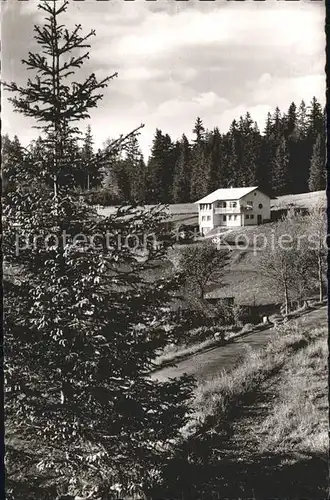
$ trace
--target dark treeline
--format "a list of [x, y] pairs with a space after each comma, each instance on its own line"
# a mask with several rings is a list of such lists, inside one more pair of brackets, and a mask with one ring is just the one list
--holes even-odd
[[193, 202], [219, 187], [258, 186], [274, 195], [280, 195], [325, 189], [325, 134], [323, 109], [314, 97], [308, 107], [303, 101], [298, 106], [293, 102], [285, 114], [278, 108], [267, 116], [265, 130], [261, 132], [249, 113], [233, 121], [228, 132], [223, 134], [217, 127], [210, 131], [204, 128], [202, 120], [198, 117], [193, 128], [194, 140], [190, 143], [185, 135], [178, 142], [173, 142], [167, 134], [163, 134], [161, 130], [157, 130], [154, 138], [150, 157], [146, 169], [147, 200], [151, 202], [178, 203]]
[[[287, 111], [283, 112], [277, 107], [273, 113], [268, 113], [265, 128], [262, 132], [249, 113], [232, 122], [228, 132], [223, 134], [216, 126], [213, 130], [205, 129], [201, 117], [197, 118], [193, 128], [193, 139], [191, 143], [183, 133], [181, 140], [173, 141], [170, 136], [159, 129], [156, 130], [148, 163], [144, 161], [136, 135], [132, 136], [124, 150], [113, 156], [105, 165], [98, 162], [98, 156], [102, 151], [94, 152], [92, 131], [89, 126], [82, 142], [72, 142], [71, 152], [73, 163], [76, 167], [69, 180], [76, 189], [93, 193], [92, 200], [97, 203], [106, 204], [117, 203], [134, 200], [147, 203], [178, 203], [193, 202], [220, 187], [257, 185], [274, 196], [320, 190], [325, 189], [326, 176], [325, 171], [325, 138], [324, 113], [321, 105], [314, 96], [309, 106], [303, 101], [297, 106], [293, 101]], [[4, 159], [9, 154], [18, 154], [20, 146], [17, 136], [12, 141], [6, 136], [2, 138]], [[43, 157], [43, 143], [37, 139], [32, 145], [36, 156]]]

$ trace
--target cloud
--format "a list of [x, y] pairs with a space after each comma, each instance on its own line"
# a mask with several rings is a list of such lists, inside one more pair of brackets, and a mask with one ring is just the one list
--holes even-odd
[[[70, 2], [65, 21], [71, 26], [81, 22], [84, 33], [95, 28], [96, 36], [91, 39], [91, 57], [77, 79], [81, 80], [93, 71], [100, 78], [118, 71], [119, 76], [111, 82], [98, 109], [92, 110], [90, 122], [98, 145], [109, 135], [113, 136], [127, 132], [142, 122], [146, 124], [140, 139], [146, 154], [156, 128], [161, 128], [176, 139], [183, 133], [190, 134], [196, 117], [200, 115], [209, 129], [218, 126], [225, 132], [232, 120], [249, 111], [262, 128], [265, 115], [276, 106], [286, 110], [291, 101], [310, 100], [314, 94], [324, 102], [325, 84], [324, 68], [325, 60], [324, 6], [319, 2], [281, 2], [269, 0], [265, 2], [203, 2], [199, 1], [180, 2], [166, 1], [148, 2], [144, 0], [99, 2], [86, 0], [82, 2]], [[31, 38], [34, 22], [41, 20], [36, 0], [28, 2], [7, 2], [2, 16], [3, 78], [23, 84], [28, 78], [19, 61], [30, 50], [36, 50], [36, 45]], [[3, 113], [12, 131], [27, 138], [35, 132], [31, 128], [31, 121], [12, 113], [10, 105], [4, 101]]]
[[307, 74], [303, 76], [290, 76], [283, 78], [273, 78], [269, 76], [262, 75], [259, 80], [259, 83], [251, 94], [251, 102], [258, 103], [268, 103], [275, 107], [277, 103], [286, 102], [289, 104], [293, 101], [298, 102], [303, 99], [311, 100], [312, 96], [317, 95], [323, 102], [325, 99], [325, 77], [321, 74]]

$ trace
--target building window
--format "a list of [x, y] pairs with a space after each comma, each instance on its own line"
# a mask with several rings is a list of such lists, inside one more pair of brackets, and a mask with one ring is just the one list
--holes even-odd
[[234, 217], [234, 220], [237, 220], [237, 215], [232, 216]]
[[261, 203], [258, 205], [259, 209], [262, 209], [263, 207], [262, 203]]
[[227, 220], [226, 215], [223, 215], [223, 221], [225, 222]]
[[206, 216], [202, 216], [202, 221], [205, 221], [206, 220]]
[[247, 201], [247, 205], [249, 205], [253, 207], [253, 201], [251, 200], [249, 201]]
[[207, 221], [210, 221], [211, 220], [211, 216], [207, 216]]
[[250, 219], [250, 215], [248, 214], [246, 214], [246, 219]]
[[231, 206], [232, 208], [236, 208], [237, 206], [237, 202], [235, 201], [233, 202], [231, 202]]
[[250, 218], [253, 219], [254, 219], [254, 214], [250, 214]]

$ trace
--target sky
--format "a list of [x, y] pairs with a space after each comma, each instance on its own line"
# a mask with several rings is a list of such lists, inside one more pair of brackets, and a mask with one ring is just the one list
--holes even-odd
[[[70, 0], [67, 12], [61, 20], [70, 27], [80, 23], [85, 33], [94, 28], [97, 34], [91, 40], [90, 58], [76, 77], [80, 82], [93, 71], [99, 79], [117, 72], [119, 76], [111, 81], [98, 108], [91, 111], [91, 119], [81, 123], [81, 131], [91, 124], [96, 147], [100, 147], [106, 139], [124, 135], [144, 123], [139, 139], [144, 156], [148, 157], [156, 127], [176, 140], [184, 133], [190, 138], [196, 117], [200, 115], [206, 128], [211, 129], [216, 126], [225, 134], [233, 120], [249, 111], [262, 131], [267, 113], [277, 106], [286, 111], [292, 101], [299, 104], [302, 99], [309, 103], [314, 94], [323, 105], [325, 101], [325, 34], [324, 27], [325, 7], [323, 1], [313, 0], [287, 1], [268, 0], [264, 2], [247, 0], [243, 2], [222, 0], [208, 1], [143, 0], [125, 1]], [[42, 23], [42, 14], [37, 8], [37, 0], [1, 0], [2, 79], [24, 85], [32, 73], [27, 71], [20, 61], [31, 51], [39, 51], [33, 37], [33, 25]], [[2, 134], [17, 135], [24, 145], [39, 134], [31, 120], [13, 111], [6, 94], [2, 92]]]

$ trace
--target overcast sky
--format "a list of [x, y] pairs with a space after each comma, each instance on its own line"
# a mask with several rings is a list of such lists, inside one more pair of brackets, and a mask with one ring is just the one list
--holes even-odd
[[[184, 132], [190, 137], [195, 119], [199, 114], [207, 128], [219, 127], [221, 132], [226, 132], [232, 120], [249, 111], [262, 129], [267, 112], [278, 106], [286, 110], [292, 101], [298, 103], [303, 99], [308, 103], [314, 95], [325, 104], [325, 59], [324, 6], [322, 1], [313, 0], [287, 1], [268, 0], [264, 2], [250, 1], [241, 2], [218, 0], [213, 2], [161, 0], [150, 2], [143, 0], [130, 1], [118, 0], [104, 1], [88, 0], [77, 2], [70, 0], [67, 14], [62, 20], [70, 25], [81, 23], [85, 32], [92, 28], [96, 30], [96, 36], [92, 38], [91, 58], [81, 71], [81, 79], [93, 71], [100, 78], [118, 71], [119, 76], [111, 82], [98, 109], [92, 111], [90, 120], [81, 124], [83, 130], [90, 122], [97, 147], [109, 137], [125, 134], [142, 123], [146, 124], [139, 139], [143, 152], [147, 157], [156, 127], [178, 139]], [[33, 39], [33, 25], [43, 20], [35, 0], [8, 0], [1, 3], [2, 79], [23, 84], [29, 76], [19, 60], [37, 48]], [[29, 119], [13, 113], [10, 103], [3, 96], [2, 133], [16, 134], [25, 144], [38, 134]]]

